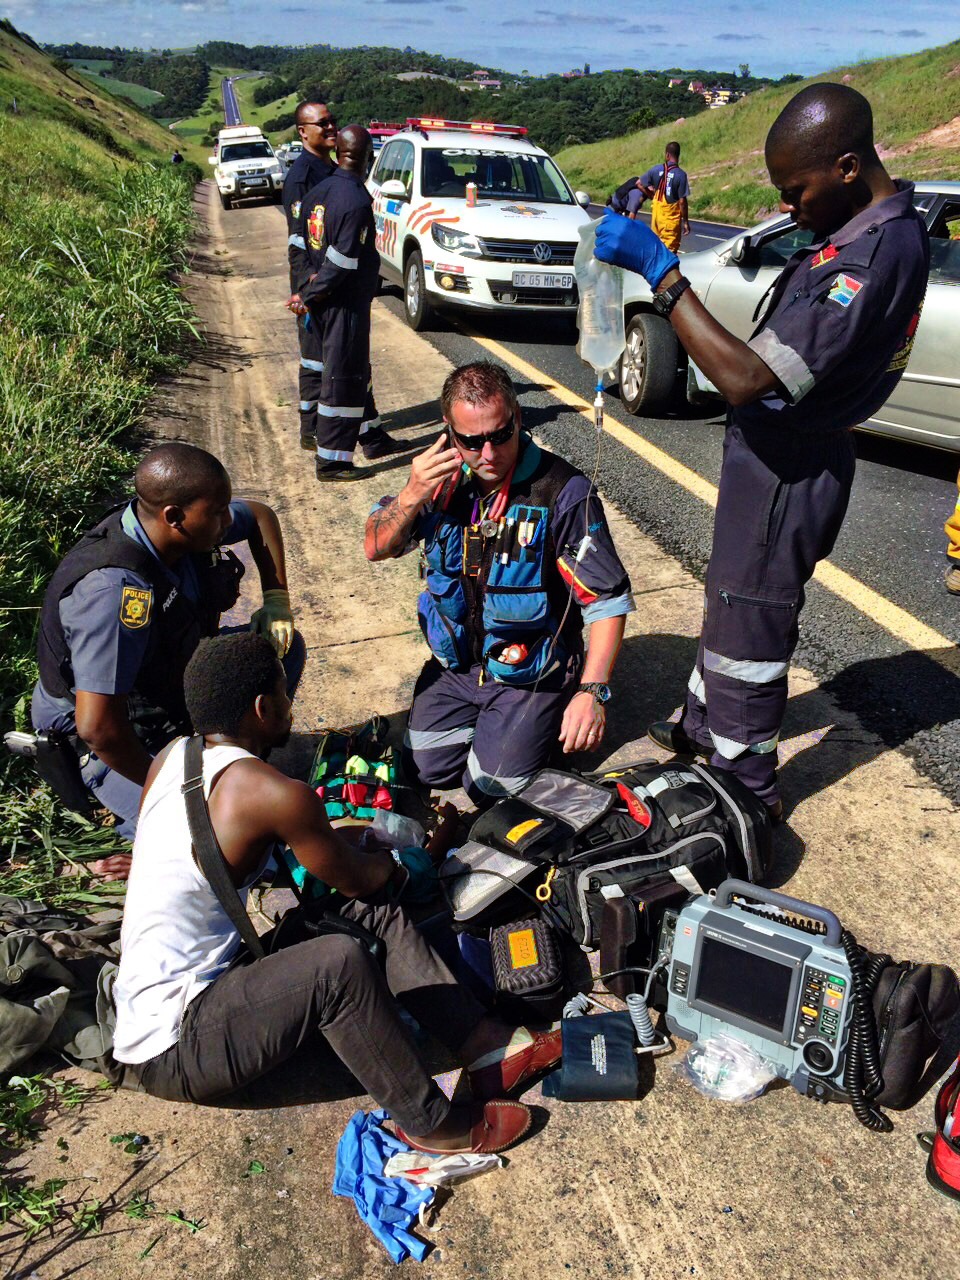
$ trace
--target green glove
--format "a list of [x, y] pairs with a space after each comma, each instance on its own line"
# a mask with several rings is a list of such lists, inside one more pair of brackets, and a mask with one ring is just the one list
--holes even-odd
[[429, 854], [424, 848], [417, 846], [409, 846], [391, 851], [393, 856], [407, 871], [408, 878], [399, 895], [403, 900], [411, 902], [422, 902], [431, 900], [438, 893], [437, 870]]
[[288, 651], [292, 642], [294, 630], [294, 621], [290, 607], [289, 592], [284, 589], [270, 589], [263, 592], [263, 606], [253, 614], [250, 624], [251, 629], [271, 640], [275, 647], [280, 658], [284, 657]]

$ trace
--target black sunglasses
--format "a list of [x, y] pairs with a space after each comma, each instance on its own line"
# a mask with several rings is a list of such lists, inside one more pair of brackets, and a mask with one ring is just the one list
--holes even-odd
[[514, 432], [515, 426], [512, 414], [508, 421], [501, 427], [490, 433], [479, 435], [465, 436], [458, 432], [451, 426], [450, 431], [458, 443], [466, 450], [480, 452], [486, 443], [496, 447], [510, 440]]
[[337, 121], [332, 117], [327, 117], [317, 120], [301, 121], [302, 127], [316, 127], [322, 130], [326, 130], [331, 128], [335, 130], [338, 128]]

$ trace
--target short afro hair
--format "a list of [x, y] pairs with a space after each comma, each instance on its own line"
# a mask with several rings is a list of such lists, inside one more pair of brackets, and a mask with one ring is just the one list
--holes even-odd
[[221, 733], [234, 737], [239, 733], [242, 721], [258, 696], [275, 692], [284, 672], [273, 645], [264, 637], [251, 630], [202, 639], [186, 667], [184, 685], [186, 707], [195, 732], [199, 734]]
[[504, 367], [491, 361], [477, 361], [455, 368], [444, 381], [440, 401], [442, 415], [449, 423], [453, 404], [463, 402], [479, 408], [500, 395], [512, 414], [518, 406], [516, 391], [509, 375]]
[[199, 447], [180, 442], [171, 442], [151, 450], [136, 468], [134, 480], [137, 497], [149, 510], [158, 511], [169, 505], [186, 507], [199, 498], [214, 498], [230, 488], [229, 474], [218, 458]]

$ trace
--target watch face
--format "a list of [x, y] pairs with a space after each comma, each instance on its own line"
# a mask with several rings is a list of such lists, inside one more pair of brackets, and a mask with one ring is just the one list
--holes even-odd
[[597, 699], [601, 704], [605, 704], [610, 700], [611, 694], [611, 690], [607, 684], [600, 684], [596, 687], [595, 692]]

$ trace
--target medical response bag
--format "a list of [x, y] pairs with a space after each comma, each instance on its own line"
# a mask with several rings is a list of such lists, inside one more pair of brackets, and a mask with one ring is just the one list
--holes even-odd
[[921, 1147], [929, 1153], [926, 1168], [926, 1177], [932, 1188], [960, 1203], [960, 1059], [956, 1067], [939, 1090], [934, 1109], [935, 1131], [917, 1134]]
[[770, 821], [765, 805], [731, 774], [696, 763], [642, 761], [616, 770], [583, 776], [548, 768], [539, 772], [519, 795], [502, 799], [475, 820], [468, 842], [441, 869], [440, 882], [448, 891], [456, 923], [473, 927], [514, 920], [533, 898], [549, 911], [552, 921], [580, 945], [591, 950], [600, 944], [605, 903], [665, 885], [675, 885], [690, 894], [707, 892], [731, 876], [755, 882], [762, 877], [770, 858]]

